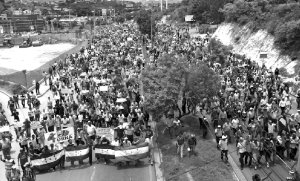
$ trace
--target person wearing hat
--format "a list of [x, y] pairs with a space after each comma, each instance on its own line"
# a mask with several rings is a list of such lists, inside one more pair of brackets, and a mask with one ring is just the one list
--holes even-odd
[[221, 125], [218, 125], [216, 129], [215, 128], [215, 133], [216, 139], [217, 147], [219, 150], [219, 145], [218, 144], [220, 139], [221, 139], [223, 132]]
[[269, 178], [272, 172], [268, 173], [266, 177], [262, 178], [261, 178], [259, 174], [256, 174], [252, 176], [252, 181], [264, 181]]
[[223, 160], [226, 164], [228, 160], [228, 140], [226, 135], [224, 135], [220, 138], [222, 139], [218, 142], [219, 147], [221, 151], [221, 160]]
[[195, 155], [196, 156], [195, 148], [197, 144], [197, 142], [196, 138], [194, 134], [191, 134], [187, 142], [188, 142], [188, 148], [189, 158], [191, 155]]

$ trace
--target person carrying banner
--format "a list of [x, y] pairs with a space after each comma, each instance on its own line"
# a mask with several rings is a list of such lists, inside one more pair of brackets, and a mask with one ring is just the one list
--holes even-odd
[[[107, 139], [105, 135], [103, 135], [101, 141], [100, 140], [100, 145], [110, 145], [110, 141]], [[108, 164], [109, 163], [109, 159], [105, 158], [104, 159], [105, 164]]]
[[24, 165], [25, 167], [25, 172], [23, 176], [22, 181], [35, 181], [36, 179], [36, 175], [33, 169], [32, 168], [30, 163], [28, 162]]

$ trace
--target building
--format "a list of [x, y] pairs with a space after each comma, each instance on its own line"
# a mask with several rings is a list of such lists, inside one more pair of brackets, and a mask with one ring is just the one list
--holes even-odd
[[24, 32], [37, 31], [41, 31], [43, 30], [45, 26], [45, 21], [42, 19], [37, 18], [40, 16], [36, 15], [11, 15], [13, 16], [8, 16], [6, 20], [0, 20], [0, 26], [4, 27], [3, 28], [4, 33], [10, 33], [11, 31], [16, 32]]

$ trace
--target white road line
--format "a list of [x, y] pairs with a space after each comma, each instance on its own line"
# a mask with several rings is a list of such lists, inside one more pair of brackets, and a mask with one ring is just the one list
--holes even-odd
[[96, 169], [94, 165], [93, 170], [91, 177], [90, 176], [90, 181], [93, 181], [95, 176], [95, 173]]

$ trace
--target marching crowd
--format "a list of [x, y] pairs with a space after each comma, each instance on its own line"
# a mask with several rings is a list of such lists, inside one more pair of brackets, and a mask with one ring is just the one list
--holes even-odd
[[[151, 56], [151, 62], [155, 63], [155, 59], [160, 55], [166, 53], [172, 53], [178, 56], [186, 56], [188, 64], [204, 62], [218, 74], [220, 75], [221, 83], [221, 88], [217, 96], [203, 101], [197, 109], [197, 116], [199, 116], [200, 129], [202, 130], [204, 139], [212, 126], [217, 143], [217, 147], [221, 150], [221, 159], [227, 162], [228, 158], [228, 144], [234, 144], [236, 148], [242, 170], [245, 166], [256, 169], [264, 165], [268, 167], [278, 161], [292, 161], [291, 167], [296, 164], [297, 159], [300, 131], [299, 127], [300, 123], [300, 95], [289, 83], [285, 83], [277, 67], [273, 70], [263, 65], [259, 67], [258, 63], [243, 56], [237, 55], [232, 53], [226, 57], [224, 61], [214, 61], [210, 58], [210, 53], [207, 49], [208, 43], [210, 38], [209, 34], [201, 38], [189, 37], [187, 29], [177, 29], [170, 26], [163, 26], [160, 30], [154, 43], [154, 49], [150, 50]], [[182, 150], [183, 141], [182, 134], [177, 137], [178, 152], [181, 157], [183, 156]], [[188, 152], [197, 144], [189, 138], [188, 139]], [[175, 122], [167, 126], [170, 127], [176, 124]], [[297, 106], [295, 106], [294, 98], [296, 98]]]
[[[35, 180], [34, 170], [32, 174], [26, 173], [26, 168], [32, 168], [30, 165], [30, 160], [35, 157], [44, 156], [56, 151], [69, 147], [75, 147], [81, 145], [89, 145], [91, 154], [94, 146], [98, 144], [126, 147], [137, 145], [146, 142], [151, 146], [151, 142], [153, 133], [149, 124], [149, 114], [143, 109], [142, 105], [143, 97], [140, 95], [138, 77], [144, 63], [141, 48], [140, 34], [134, 24], [125, 24], [119, 25], [112, 25], [102, 26], [98, 31], [92, 41], [88, 43], [87, 47], [83, 47], [80, 52], [69, 55], [66, 58], [54, 63], [45, 74], [45, 83], [49, 88], [52, 95], [49, 96], [45, 106], [41, 102], [37, 96], [39, 95], [39, 86], [33, 91], [27, 93], [19, 96], [15, 94], [8, 102], [8, 107], [15, 121], [15, 130], [20, 147], [20, 153], [18, 157], [18, 164], [22, 169], [23, 177], [28, 179]], [[3, 160], [6, 164], [6, 176], [9, 181], [16, 180], [13, 176], [15, 164], [10, 155], [12, 136], [11, 132], [9, 135], [2, 139], [2, 144]], [[75, 136], [75, 140], [69, 139], [67, 144], [62, 141], [58, 143], [46, 144], [45, 133], [54, 132], [58, 132], [69, 127], [74, 128]], [[114, 135], [112, 141], [104, 136], [98, 136], [95, 129], [100, 128], [110, 128], [114, 129]], [[25, 108], [29, 110], [25, 120], [20, 120], [19, 116], [20, 110]], [[9, 121], [5, 118], [1, 120], [1, 125], [7, 125]], [[63, 170], [65, 159], [62, 159], [60, 166]], [[153, 164], [151, 152], [148, 161]], [[89, 156], [89, 163], [92, 164], [92, 156]], [[109, 159], [105, 159], [105, 164], [109, 163]], [[78, 163], [83, 164], [82, 159]], [[1, 115], [5, 117], [3, 111]], [[70, 166], [74, 165], [73, 161]], [[97, 158], [99, 162], [101, 158]]]
[[[180, 31], [171, 26], [164, 25], [159, 27], [159, 31], [152, 45], [148, 50], [150, 54], [150, 62], [146, 62], [142, 54], [141, 43], [151, 45], [150, 41], [143, 39], [134, 24], [126, 24], [102, 26], [88, 46], [73, 54], [55, 63], [49, 68], [48, 73], [44, 72], [45, 82], [52, 94], [44, 107], [37, 96], [39, 92], [39, 84], [36, 90], [19, 96], [15, 95], [8, 102], [8, 107], [16, 123], [20, 122], [23, 124], [16, 124], [15, 130], [21, 150], [17, 160], [23, 171], [24, 178], [35, 181], [35, 175], [30, 166], [30, 157], [38, 156], [62, 149], [69, 146], [88, 145], [92, 147], [98, 144], [106, 144], [125, 147], [145, 142], [151, 143], [153, 132], [149, 124], [149, 115], [143, 108], [143, 98], [139, 90], [139, 75], [146, 63], [154, 63], [157, 58], [165, 53], [172, 53], [179, 56], [185, 56], [189, 64], [200, 62], [204, 62], [218, 73], [221, 79], [221, 88], [218, 95], [211, 99], [201, 102], [197, 114], [199, 118], [200, 127], [205, 137], [211, 126], [213, 127], [218, 147], [221, 151], [221, 159], [227, 162], [228, 144], [235, 144], [242, 169], [246, 166], [256, 169], [264, 164], [268, 167], [278, 159], [283, 160], [296, 160], [300, 131], [299, 127], [300, 119], [300, 110], [295, 114], [290, 114], [293, 108], [293, 102], [291, 97], [292, 89], [288, 84], [284, 83], [277, 68], [273, 71], [246, 58], [231, 54], [222, 62], [213, 62], [209, 57], [209, 52], [205, 51], [209, 41], [210, 35], [203, 38], [191, 38], [185, 29]], [[15, 176], [18, 170], [10, 156], [12, 133], [2, 133], [2, 144], [3, 160], [6, 165], [6, 174], [8, 181], [16, 181]], [[64, 143], [45, 145], [45, 133], [54, 131], [58, 132], [67, 127], [74, 127], [75, 139]], [[106, 128], [113, 128], [116, 133], [113, 140], [109, 140], [104, 136], [100, 137], [96, 133], [97, 127]], [[197, 143], [195, 135], [191, 135], [188, 140], [188, 151], [192, 154]], [[183, 158], [183, 145], [185, 141], [181, 134], [177, 138], [178, 151]], [[29, 111], [26, 120], [20, 120], [18, 111], [28, 107]], [[1, 104], [0, 125], [7, 125], [8, 121], [4, 115], [4, 109]], [[105, 164], [109, 163], [109, 159], [105, 159]], [[153, 163], [151, 154], [149, 162]], [[60, 166], [64, 169], [64, 162]]]

